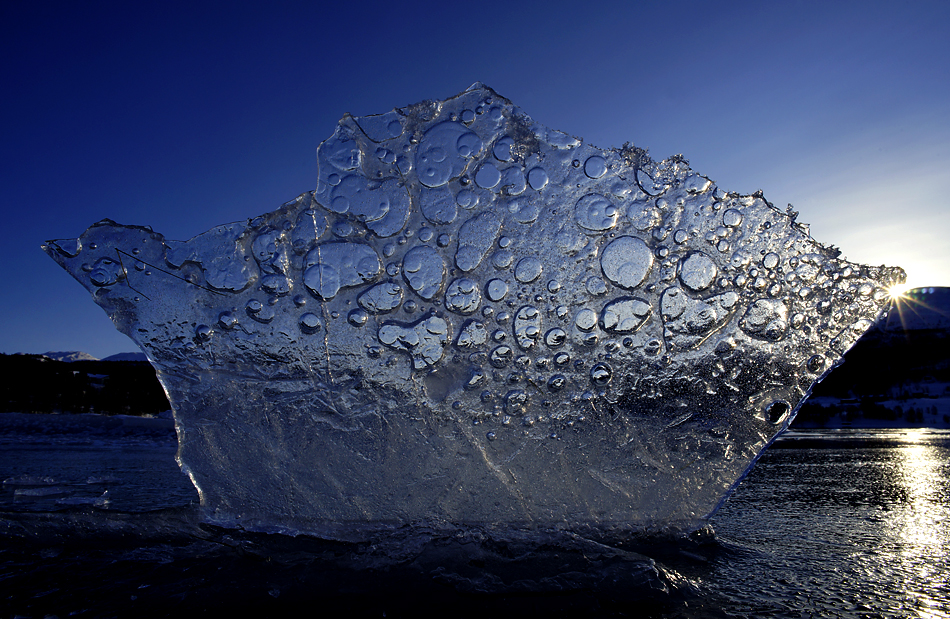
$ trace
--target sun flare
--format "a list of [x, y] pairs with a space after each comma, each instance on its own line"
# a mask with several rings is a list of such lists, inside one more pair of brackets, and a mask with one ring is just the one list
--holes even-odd
[[897, 284], [888, 288], [888, 294], [892, 300], [896, 300], [904, 297], [905, 293], [913, 287], [906, 284]]

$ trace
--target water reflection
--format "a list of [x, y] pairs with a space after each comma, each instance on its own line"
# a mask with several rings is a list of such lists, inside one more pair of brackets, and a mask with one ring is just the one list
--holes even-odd
[[[702, 577], [706, 587], [725, 598], [721, 605], [733, 617], [798, 617], [805, 611], [819, 617], [905, 617], [950, 618], [950, 432], [937, 430], [846, 430], [793, 432], [770, 449], [712, 522], [724, 549]], [[748, 574], [756, 574], [755, 586], [749, 586]]]
[[948, 572], [948, 545], [950, 541], [950, 518], [948, 502], [948, 466], [946, 450], [934, 444], [934, 434], [924, 431], [908, 431], [904, 437], [905, 444], [897, 451], [907, 502], [888, 523], [893, 527], [892, 536], [900, 542], [899, 558], [901, 562], [900, 572], [907, 575], [912, 582], [906, 592], [915, 598], [915, 606], [920, 618], [950, 618], [946, 605], [950, 595], [950, 576]]

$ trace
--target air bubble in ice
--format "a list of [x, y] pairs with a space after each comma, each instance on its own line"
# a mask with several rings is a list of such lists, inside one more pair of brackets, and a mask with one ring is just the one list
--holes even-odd
[[530, 224], [535, 222], [538, 218], [542, 209], [536, 202], [522, 198], [514, 200], [508, 203], [508, 209], [512, 216], [513, 220], [521, 224]]
[[597, 314], [592, 310], [587, 308], [583, 308], [575, 315], [575, 326], [582, 331], [590, 331], [597, 325]]
[[433, 224], [438, 225], [445, 225], [450, 224], [455, 220], [458, 215], [458, 207], [456, 200], [448, 189], [444, 187], [442, 187], [423, 193], [420, 197], [420, 209], [424, 217]]
[[729, 227], [736, 227], [740, 225], [742, 221], [742, 215], [737, 209], [727, 209], [723, 214], [723, 225]]
[[475, 181], [478, 186], [487, 189], [491, 189], [498, 185], [501, 179], [501, 174], [496, 166], [490, 162], [486, 162], [477, 170], [475, 177]]
[[403, 276], [409, 287], [426, 300], [431, 300], [438, 294], [441, 289], [445, 275], [445, 265], [440, 254], [434, 249], [427, 246], [419, 246], [412, 249], [404, 255], [402, 272]]
[[348, 315], [348, 322], [352, 325], [357, 327], [361, 327], [367, 323], [368, 319], [368, 313], [364, 310], [360, 308], [352, 310]]
[[478, 196], [473, 192], [471, 190], [463, 189], [456, 195], [456, 203], [461, 207], [467, 209], [473, 209], [478, 203]]
[[773, 299], [759, 299], [752, 304], [738, 324], [742, 330], [750, 335], [771, 341], [777, 341], [785, 337], [788, 327], [788, 308], [781, 300]]
[[620, 213], [619, 209], [604, 196], [599, 194], [589, 194], [579, 199], [576, 204], [574, 211], [576, 221], [580, 227], [589, 232], [602, 232], [615, 227]]
[[486, 295], [490, 301], [495, 302], [501, 301], [504, 298], [508, 291], [508, 287], [507, 283], [499, 279], [491, 279], [486, 286]]
[[539, 191], [543, 189], [548, 183], [550, 181], [547, 173], [543, 168], [537, 167], [530, 170], [527, 176], [527, 180], [532, 189]]
[[547, 346], [553, 348], [559, 347], [566, 341], [567, 335], [566, 331], [560, 327], [556, 327], [551, 329], [545, 334], [544, 341]]
[[314, 333], [318, 331], [322, 328], [322, 320], [317, 315], [308, 312], [300, 316], [299, 323], [300, 329], [306, 333]]
[[493, 155], [500, 161], [505, 162], [511, 161], [511, 148], [514, 144], [514, 140], [510, 136], [505, 136], [498, 140], [492, 150]]
[[490, 364], [497, 368], [503, 368], [509, 363], [513, 355], [512, 349], [506, 345], [502, 345], [493, 349], [490, 354], [489, 359]]
[[607, 286], [603, 279], [594, 275], [586, 280], [586, 287], [588, 292], [593, 296], [600, 296], [607, 293]]
[[505, 250], [498, 250], [492, 254], [492, 263], [494, 267], [501, 270], [506, 269], [510, 266], [514, 258], [512, 252]]
[[329, 300], [335, 297], [342, 288], [355, 286], [373, 281], [380, 274], [382, 266], [376, 252], [369, 246], [361, 243], [347, 242], [329, 242], [317, 246], [306, 255], [303, 278], [305, 286], [319, 299]]
[[122, 266], [117, 262], [109, 258], [101, 258], [94, 263], [89, 275], [89, 279], [95, 285], [101, 287], [110, 286], [116, 283], [123, 275]]
[[591, 381], [595, 384], [601, 386], [607, 385], [610, 381], [612, 377], [612, 371], [610, 367], [603, 363], [597, 363], [591, 368], [590, 375]]
[[632, 289], [640, 285], [647, 276], [653, 264], [654, 257], [650, 249], [641, 239], [629, 236], [620, 236], [613, 240], [604, 248], [601, 258], [601, 268], [608, 281], [621, 288]]
[[509, 415], [522, 414], [526, 408], [528, 397], [526, 392], [522, 390], [511, 390], [506, 394], [504, 408], [505, 413]]
[[708, 287], [714, 280], [718, 272], [716, 265], [706, 254], [696, 252], [689, 255], [686, 259], [681, 262], [680, 267], [679, 277], [684, 286], [693, 291], [699, 291]]
[[448, 338], [448, 326], [444, 319], [437, 316], [431, 316], [412, 324], [388, 323], [381, 326], [378, 332], [378, 338], [380, 342], [390, 348], [408, 353], [411, 357], [414, 369], [419, 370], [435, 366], [442, 357], [445, 344]]
[[521, 258], [515, 268], [515, 276], [516, 280], [522, 283], [530, 283], [540, 277], [542, 270], [542, 263], [538, 258], [532, 257]]
[[653, 308], [644, 300], [632, 298], [619, 298], [607, 304], [602, 311], [601, 320], [602, 327], [607, 331], [615, 333], [631, 333], [637, 330], [648, 318]]
[[592, 179], [597, 179], [605, 175], [607, 171], [607, 165], [606, 160], [602, 157], [594, 155], [588, 158], [584, 165], [585, 174]]
[[471, 271], [477, 267], [493, 244], [501, 227], [501, 221], [492, 211], [486, 211], [474, 217], [463, 224], [459, 231], [459, 245], [456, 255], [456, 264], [461, 271]]
[[481, 140], [465, 126], [456, 122], [447, 121], [431, 127], [424, 135], [417, 149], [415, 164], [419, 180], [424, 186], [432, 188], [444, 185], [451, 179], [460, 175], [465, 168], [468, 158], [475, 157], [482, 149]]

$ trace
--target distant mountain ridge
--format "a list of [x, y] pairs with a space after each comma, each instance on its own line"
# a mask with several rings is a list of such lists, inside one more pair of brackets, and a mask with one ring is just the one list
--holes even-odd
[[138, 352], [127, 352], [119, 353], [100, 359], [81, 351], [64, 351], [58, 352], [50, 351], [41, 355], [53, 360], [65, 362], [90, 361], [146, 361], [148, 360], [144, 353]]
[[42, 354], [42, 356], [58, 361], [68, 362], [85, 361], [98, 361], [99, 359], [87, 353], [80, 351], [62, 351], [58, 352], [50, 351]]

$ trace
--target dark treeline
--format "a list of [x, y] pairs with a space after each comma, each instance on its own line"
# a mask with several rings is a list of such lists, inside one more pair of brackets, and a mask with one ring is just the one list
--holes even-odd
[[[941, 329], [890, 332], [874, 329], [861, 338], [845, 356], [845, 361], [812, 390], [812, 398], [833, 397], [853, 404], [864, 418], [894, 420], [901, 416], [878, 403], [884, 400], [900, 400], [935, 397], [934, 389], [925, 390], [923, 386], [933, 384], [938, 392], [941, 384], [950, 384], [950, 334]], [[836, 412], [809, 401], [800, 410], [796, 422], [822, 421]], [[903, 418], [912, 423], [920, 422], [924, 409], [906, 407], [900, 410]]]
[[156, 414], [171, 408], [151, 364], [143, 361], [85, 361], [65, 362], [53, 360], [40, 355], [12, 355], [0, 354], [0, 412], [51, 413], [94, 413], [108, 415], [124, 414], [133, 415]]

